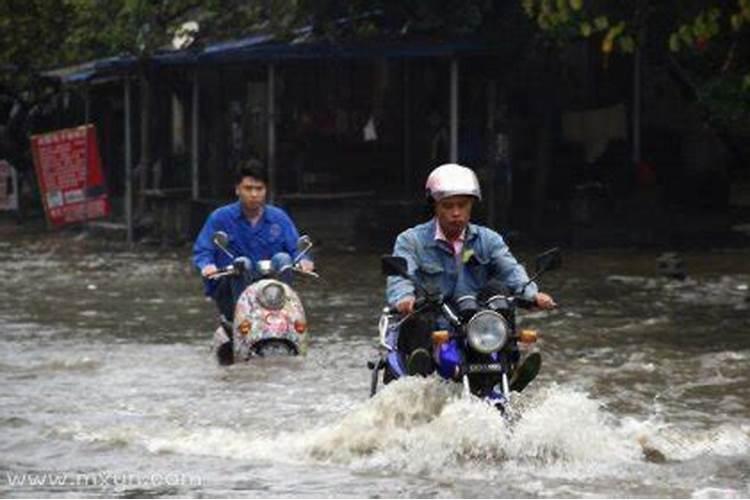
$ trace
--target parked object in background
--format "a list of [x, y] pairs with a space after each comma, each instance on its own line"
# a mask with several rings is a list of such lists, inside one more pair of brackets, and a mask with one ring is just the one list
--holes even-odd
[[674, 279], [683, 280], [685, 279], [687, 275], [683, 259], [675, 252], [665, 252], [657, 258], [657, 272], [662, 276]]
[[9, 211], [19, 211], [18, 181], [16, 171], [11, 164], [4, 160], [0, 159], [0, 211], [6, 210]]

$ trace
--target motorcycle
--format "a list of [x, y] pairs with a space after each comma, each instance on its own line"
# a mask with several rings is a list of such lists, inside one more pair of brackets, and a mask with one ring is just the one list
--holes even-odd
[[[313, 245], [309, 237], [304, 235], [299, 238], [297, 256], [291, 264], [275, 271], [270, 260], [261, 260], [256, 263], [255, 273], [259, 278], [249, 284], [239, 296], [235, 305], [234, 318], [232, 323], [221, 317], [219, 326], [214, 333], [213, 345], [219, 364], [226, 365], [239, 361], [246, 361], [254, 357], [263, 357], [275, 355], [305, 355], [307, 348], [308, 338], [305, 311], [300, 298], [293, 288], [280, 279], [281, 275], [289, 270], [307, 276], [318, 278], [318, 274], [311, 271], [304, 271], [299, 265], [302, 258], [309, 252]], [[208, 278], [214, 280], [227, 276], [235, 277], [250, 271], [250, 261], [244, 257], [236, 258], [228, 249], [228, 235], [220, 231], [213, 235], [213, 243], [233, 260], [232, 264], [219, 269]]]
[[430, 312], [447, 321], [448, 329], [432, 331], [432, 355], [435, 371], [443, 379], [462, 383], [466, 394], [474, 394], [505, 414], [510, 410], [511, 390], [519, 392], [534, 378], [542, 363], [539, 352], [531, 352], [522, 361], [519, 344], [524, 344], [527, 349], [538, 340], [534, 330], [517, 330], [516, 312], [519, 307], [530, 308], [533, 304], [521, 298], [526, 286], [545, 272], [561, 266], [561, 255], [559, 249], [553, 248], [537, 256], [535, 274], [517, 294], [495, 294], [485, 298], [468, 295], [453, 301], [445, 300], [438, 291], [425, 288], [409, 273], [406, 259], [388, 255], [382, 258], [382, 273], [387, 276], [400, 276], [411, 281], [416, 287], [418, 296], [413, 313], [400, 318], [397, 310], [392, 307], [385, 307], [378, 325], [381, 351], [378, 360], [367, 362], [371, 373], [370, 397], [376, 395], [380, 371], [384, 384], [408, 375], [406, 355], [398, 349], [398, 339], [401, 325], [413, 315]]

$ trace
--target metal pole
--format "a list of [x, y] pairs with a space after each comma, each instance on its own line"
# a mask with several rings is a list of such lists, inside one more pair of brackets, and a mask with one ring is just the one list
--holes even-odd
[[640, 164], [641, 158], [641, 77], [642, 63], [641, 59], [642, 53], [638, 46], [635, 51], [634, 58], [633, 89], [633, 122], [632, 124], [633, 128], [632, 132], [633, 136], [633, 161], [634, 165]]
[[411, 131], [410, 126], [411, 122], [410, 81], [410, 68], [408, 60], [404, 58], [403, 69], [403, 90], [404, 100], [403, 104], [404, 108], [403, 135], [403, 159], [404, 169], [403, 186], [406, 193], [410, 193], [413, 180], [411, 161]]
[[458, 116], [459, 110], [458, 95], [459, 73], [458, 58], [452, 57], [450, 65], [450, 161], [454, 163], [458, 161]]
[[268, 129], [268, 153], [267, 157], [269, 188], [269, 202], [274, 203], [276, 196], [275, 168], [276, 152], [275, 108], [275, 64], [268, 64], [268, 76], [267, 95], [268, 103], [267, 107], [268, 111], [267, 123]]
[[125, 154], [124, 177], [125, 181], [125, 214], [127, 233], [127, 243], [132, 246], [133, 240], [133, 222], [132, 214], [133, 210], [132, 201], [132, 162], [131, 139], [131, 114], [130, 91], [130, 79], [126, 76], [124, 88], [124, 102], [125, 122], [124, 126]]
[[496, 173], [497, 164], [492, 156], [490, 152], [495, 150], [488, 145], [494, 143], [495, 139], [495, 124], [497, 100], [497, 89], [495, 80], [488, 80], [487, 85], [487, 99], [488, 105], [487, 120], [485, 130], [485, 136], [488, 140], [482, 155], [486, 155], [484, 161], [487, 170], [487, 179], [485, 187], [489, 195], [487, 205], [487, 222], [490, 227], [495, 227], [496, 219]]
[[198, 200], [200, 191], [199, 178], [199, 146], [198, 142], [199, 138], [199, 86], [198, 71], [196, 67], [194, 75], [192, 98], [192, 125], [191, 148], [191, 162], [192, 192], [192, 200]]
[[90, 89], [88, 83], [84, 86], [84, 124], [88, 124], [90, 120]]

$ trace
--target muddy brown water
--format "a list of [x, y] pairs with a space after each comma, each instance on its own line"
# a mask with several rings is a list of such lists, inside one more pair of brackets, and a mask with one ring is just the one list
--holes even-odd
[[[509, 426], [481, 402], [463, 398], [453, 385], [422, 379], [399, 381], [368, 400], [369, 376], [364, 363], [376, 354], [376, 325], [384, 291], [377, 255], [318, 252], [319, 281], [298, 284], [312, 327], [309, 353], [305, 358], [268, 360], [221, 369], [208, 351], [214, 322], [214, 307], [203, 299], [187, 250], [160, 252], [144, 249], [134, 252], [63, 238], [6, 237], [0, 247], [0, 497], [171, 497], [550, 497], [750, 497], [750, 378], [750, 250], [709, 250], [684, 254], [689, 278], [676, 282], [656, 275], [656, 253], [639, 251], [565, 252], [563, 268], [544, 277], [542, 286], [562, 304], [554, 313], [525, 312], [521, 324], [541, 331], [542, 374], [516, 401], [517, 418]], [[519, 252], [519, 257], [531, 261], [531, 253]]]

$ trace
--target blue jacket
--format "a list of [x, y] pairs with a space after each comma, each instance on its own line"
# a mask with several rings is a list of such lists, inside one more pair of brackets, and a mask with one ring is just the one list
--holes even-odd
[[[473, 224], [467, 226], [464, 244], [460, 261], [454, 256], [452, 248], [446, 241], [435, 241], [436, 218], [428, 222], [406, 230], [397, 237], [392, 255], [404, 257], [408, 263], [409, 271], [422, 285], [429, 284], [439, 287], [444, 298], [457, 298], [469, 294], [475, 295], [493, 278], [497, 278], [515, 294], [528, 282], [527, 273], [510, 252], [502, 237], [496, 232], [486, 227]], [[415, 295], [415, 287], [409, 280], [396, 276], [392, 276], [387, 279], [386, 296], [387, 303], [393, 306], [405, 297]], [[525, 289], [523, 297], [531, 301], [538, 292], [536, 283], [530, 283]]]
[[[232, 260], [212, 242], [215, 231], [225, 231], [229, 237], [228, 249], [236, 257], [245, 256], [254, 263], [260, 260], [270, 259], [278, 252], [288, 253], [292, 258], [296, 257], [299, 234], [292, 220], [281, 208], [266, 204], [261, 217], [254, 227], [247, 218], [245, 218], [239, 201], [217, 209], [209, 215], [193, 246], [193, 262], [199, 270], [210, 264], [221, 267], [231, 264]], [[206, 294], [211, 296], [217, 283], [210, 280], [204, 280]]]

